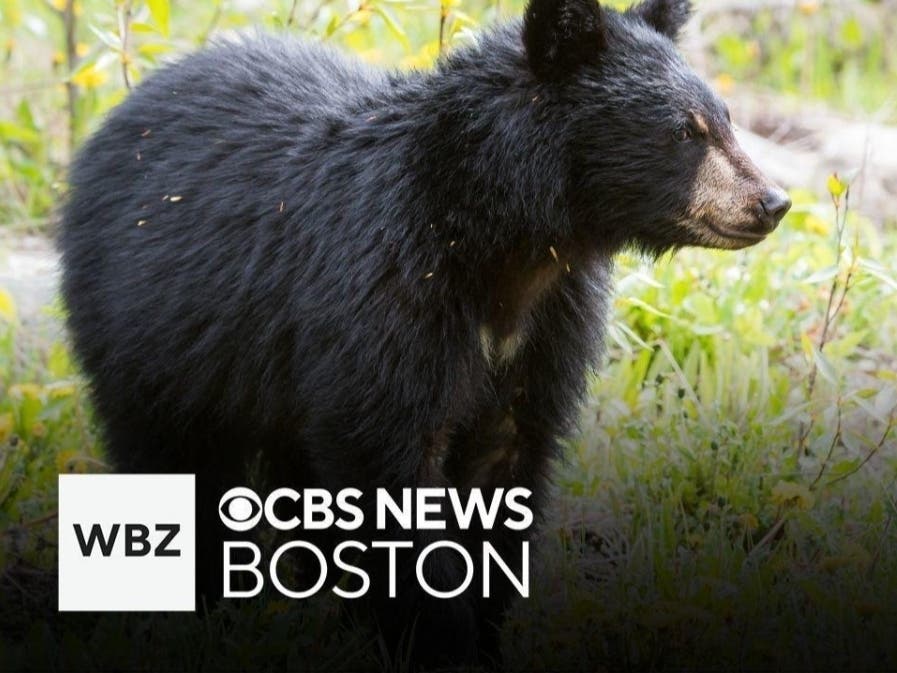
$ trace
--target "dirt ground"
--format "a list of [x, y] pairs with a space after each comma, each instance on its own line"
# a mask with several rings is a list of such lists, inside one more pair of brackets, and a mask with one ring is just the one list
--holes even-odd
[[0, 235], [0, 288], [10, 293], [15, 300], [19, 319], [27, 333], [39, 333], [51, 338], [61, 334], [61, 327], [49, 308], [56, 296], [59, 280], [60, 270], [58, 257], [52, 243], [48, 238], [34, 235], [19, 236], [11, 235]]

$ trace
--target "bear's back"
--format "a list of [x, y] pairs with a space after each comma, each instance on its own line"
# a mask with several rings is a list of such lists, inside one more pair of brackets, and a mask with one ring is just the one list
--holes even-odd
[[300, 40], [291, 40], [262, 35], [221, 42], [187, 56], [155, 72], [133, 93], [131, 100], [137, 102], [148, 98], [158, 100], [169, 94], [189, 93], [193, 96], [211, 96], [221, 104], [245, 105], [247, 109], [257, 109], [263, 104], [274, 105], [280, 109], [332, 111], [348, 106], [366, 96], [375, 94], [388, 80], [386, 74], [323, 44]]
[[[87, 372], [94, 373], [112, 360], [133, 378], [156, 377], [148, 371], [162, 361], [181, 376], [211, 360], [233, 361], [239, 317], [255, 326], [267, 325], [286, 307], [293, 277], [301, 271], [289, 251], [325, 230], [321, 222], [299, 216], [315, 194], [314, 179], [334, 138], [333, 131], [357, 120], [362, 110], [391, 89], [390, 77], [321, 45], [261, 37], [210, 47], [156, 72], [138, 86], [85, 145], [71, 170], [70, 191], [62, 216], [59, 243], [64, 262], [63, 292], [70, 311], [69, 326]], [[157, 332], [139, 334], [142, 319], [164, 327]], [[260, 296], [279, 296], [271, 305], [256, 301]]]

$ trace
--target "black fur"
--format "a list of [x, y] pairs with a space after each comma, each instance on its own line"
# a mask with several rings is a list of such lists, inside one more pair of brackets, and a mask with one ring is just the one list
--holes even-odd
[[680, 32], [691, 16], [693, 10], [691, 0], [645, 0], [629, 12], [640, 17], [650, 26], [673, 40], [677, 39]]
[[532, 0], [526, 9], [523, 32], [524, 44], [530, 65], [534, 73], [544, 78], [558, 78], [575, 71], [583, 65], [596, 63], [606, 44], [604, 11], [597, 2], [584, 2], [580, 0]]
[[[264, 37], [208, 48], [148, 77], [112, 114], [75, 161], [60, 236], [64, 267], [63, 288], [74, 347], [89, 378], [111, 456], [122, 471], [198, 473], [200, 562], [214, 591], [219, 583], [215, 504], [225, 488], [246, 482], [246, 466], [260, 451], [270, 486], [374, 487], [453, 484], [460, 487], [528, 485], [542, 502], [550, 463], [577, 418], [587, 373], [599, 354], [610, 290], [611, 257], [626, 245], [657, 253], [696, 241], [679, 226], [703, 151], [674, 142], [674, 129], [695, 108], [716, 120], [723, 107], [681, 60], [667, 37], [648, 28], [641, 15], [669, 35], [686, 3], [649, 2], [644, 12], [619, 14], [587, 0], [534, 0], [525, 19], [496, 29], [441, 61], [433, 72], [398, 74], [368, 68], [324, 46]], [[394, 643], [413, 622], [419, 663], [470, 661], [496, 652], [495, 627], [508, 600], [500, 596], [487, 605], [468, 595], [447, 605], [414, 594], [397, 606], [381, 600], [376, 615]], [[450, 578], [459, 570], [447, 565], [432, 572]], [[502, 360], [514, 337], [520, 347]]]

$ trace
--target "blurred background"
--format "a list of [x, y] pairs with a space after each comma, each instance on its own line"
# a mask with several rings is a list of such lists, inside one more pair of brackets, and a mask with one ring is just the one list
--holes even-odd
[[[537, 596], [516, 606], [505, 629], [505, 655], [510, 667], [549, 670], [638, 668], [860, 670], [897, 668], [897, 304], [897, 5], [894, 0], [701, 0], [681, 44], [687, 58], [729, 102], [742, 144], [765, 171], [789, 190], [796, 205], [776, 234], [759, 247], [734, 254], [688, 250], [655, 263], [623, 255], [606, 363], [593, 379], [582, 428], [556, 470], [556, 496], [536, 549]], [[235, 32], [258, 29], [335, 43], [375, 65], [400, 69], [431, 67], [441, 52], [460, 47], [482, 26], [521, 14], [521, 0], [2, 0], [0, 18], [0, 669], [235, 668], [393, 669], [370, 632], [344, 627], [331, 600], [299, 605], [269, 599], [222, 607], [207, 618], [175, 623], [158, 616], [128, 615], [67, 621], [55, 613], [55, 491], [58, 472], [107, 470], [82, 380], [69, 354], [56, 292], [58, 269], [52, 242], [56, 209], [66, 192], [66, 167], [81, 142], [147, 73], [178, 56]]]

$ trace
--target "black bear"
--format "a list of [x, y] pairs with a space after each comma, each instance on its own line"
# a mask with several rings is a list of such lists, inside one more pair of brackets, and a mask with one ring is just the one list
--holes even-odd
[[[725, 105], [680, 58], [673, 42], [691, 12], [688, 0], [649, 0], [621, 13], [590, 0], [531, 0], [522, 20], [500, 26], [441, 59], [432, 72], [385, 73], [319, 45], [262, 37], [207, 48], [151, 75], [110, 116], [73, 163], [59, 241], [64, 263], [63, 289], [74, 347], [88, 378], [110, 456], [120, 471], [197, 473], [200, 565], [211, 599], [220, 586], [216, 502], [229, 487], [246, 482], [250, 462], [270, 486], [377, 487], [453, 486], [461, 489], [524, 486], [540, 508], [551, 462], [576, 419], [588, 372], [600, 351], [614, 254], [628, 246], [655, 255], [684, 246], [738, 249], [757, 243], [773, 230], [791, 205], [786, 194], [765, 179], [738, 146]], [[483, 600], [473, 590], [446, 602], [409, 590], [404, 598], [371, 600], [381, 629], [394, 645], [413, 635], [415, 661], [436, 664], [484, 661], [496, 653], [496, 628], [511, 591]], [[451, 585], [461, 569], [434, 554], [428, 574]], [[456, 534], [463, 545], [478, 536]]]

